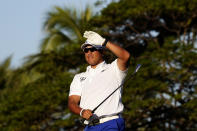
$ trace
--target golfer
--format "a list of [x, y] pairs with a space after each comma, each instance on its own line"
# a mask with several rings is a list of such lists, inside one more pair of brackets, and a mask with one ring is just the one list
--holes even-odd
[[[102, 102], [106, 98], [118, 87], [123, 83], [127, 73], [129, 60], [130, 56], [129, 52], [119, 46], [108, 41], [97, 33], [92, 31], [85, 31], [84, 37], [87, 38], [85, 43], [81, 47], [85, 55], [85, 59], [89, 65], [86, 70], [87, 71], [75, 75], [72, 82], [70, 86], [69, 98], [68, 103], [69, 109], [74, 113], [79, 115], [85, 119], [84, 124], [86, 125], [85, 130], [86, 131], [124, 131], [125, 127], [125, 122], [121, 115], [123, 111], [124, 107], [121, 100], [122, 94], [122, 87], [120, 88], [112, 95], [101, 105], [97, 109], [93, 114], [92, 110]], [[112, 52], [117, 58], [110, 64], [106, 64], [103, 58], [103, 49], [106, 48]], [[96, 123], [89, 120], [95, 115], [98, 120]]]

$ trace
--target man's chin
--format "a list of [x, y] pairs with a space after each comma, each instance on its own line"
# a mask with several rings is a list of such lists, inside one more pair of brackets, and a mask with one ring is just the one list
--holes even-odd
[[95, 63], [87, 63], [92, 66], [98, 65]]
[[98, 61], [90, 60], [88, 61], [86, 60], [89, 65], [94, 66], [95, 66], [102, 62], [103, 61]]

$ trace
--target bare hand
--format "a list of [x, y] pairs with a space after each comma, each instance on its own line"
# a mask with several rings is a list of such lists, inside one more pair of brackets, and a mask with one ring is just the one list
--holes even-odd
[[82, 112], [82, 117], [86, 119], [87, 120], [93, 115], [91, 111], [92, 110], [86, 109]]

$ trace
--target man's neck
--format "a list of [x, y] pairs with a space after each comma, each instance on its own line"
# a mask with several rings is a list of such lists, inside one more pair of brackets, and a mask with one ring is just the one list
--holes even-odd
[[103, 59], [102, 62], [101, 60], [98, 64], [94, 65], [91, 65], [91, 68], [95, 69], [98, 65], [104, 61]]

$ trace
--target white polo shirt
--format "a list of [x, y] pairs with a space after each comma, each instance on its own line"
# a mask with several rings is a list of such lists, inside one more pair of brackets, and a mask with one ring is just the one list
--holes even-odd
[[[100, 63], [95, 69], [91, 68], [91, 66], [88, 66], [86, 72], [80, 73], [81, 74], [76, 74], [70, 86], [70, 89], [69, 96], [73, 95], [77, 95], [81, 96], [80, 105], [80, 107], [84, 109], [88, 109], [92, 110], [104, 100], [110, 94], [123, 83], [127, 73], [127, 70], [123, 71], [121, 71], [118, 67], [117, 62], [117, 58], [116, 60], [111, 63], [112, 64], [107, 64], [104, 62]], [[122, 112], [124, 107], [122, 103], [121, 97], [122, 93], [122, 86], [99, 107], [97, 109], [94, 113], [98, 116], [107, 115], [111, 115], [116, 113], [120, 113]]]

